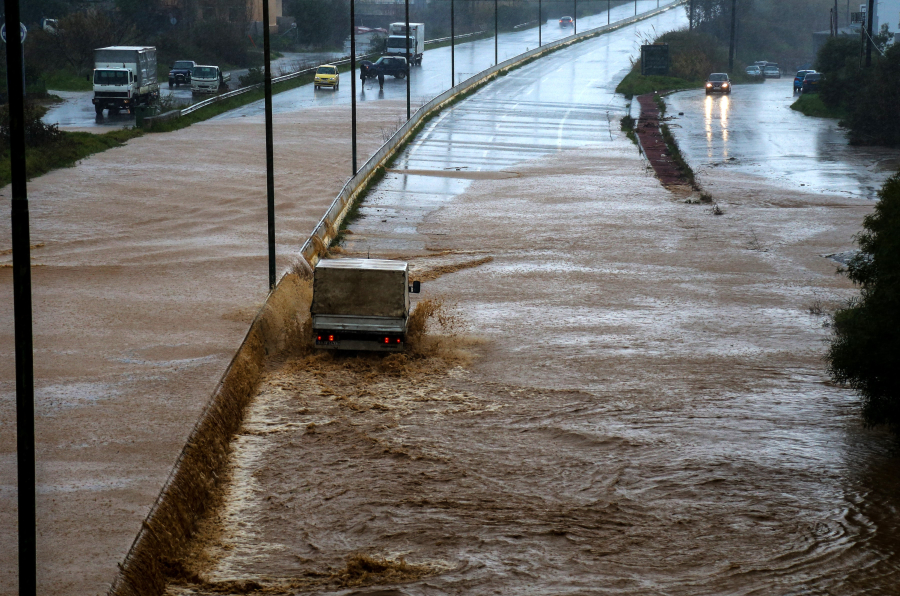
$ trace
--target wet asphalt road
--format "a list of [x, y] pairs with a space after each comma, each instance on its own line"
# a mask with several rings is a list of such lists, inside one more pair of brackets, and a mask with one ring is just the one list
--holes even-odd
[[[105, 112], [102, 120], [97, 120], [90, 100], [91, 92], [60, 94], [68, 98], [66, 102], [51, 109], [43, 120], [65, 127], [92, 128], [120, 128], [133, 125], [134, 117], [126, 114], [108, 116]], [[450, 47], [426, 50], [422, 66], [414, 68], [411, 79], [411, 92], [413, 109], [451, 86]], [[273, 108], [276, 113], [294, 111], [311, 107], [344, 104], [350, 104], [350, 83], [348, 74], [344, 74], [342, 84], [337, 92], [330, 89], [314, 90], [310, 84], [273, 96]], [[455, 51], [456, 77], [457, 83], [494, 64], [494, 37], [477, 41], [457, 44]], [[537, 26], [518, 31], [500, 34], [498, 41], [499, 60], [503, 61], [537, 46], [538, 40]], [[359, 101], [369, 101], [383, 99], [406, 99], [406, 80], [388, 78], [383, 93], [379, 92], [377, 80], [370, 79], [360, 92]], [[606, 11], [595, 15], [578, 19], [578, 31], [583, 31], [634, 16], [636, 4], [630, 3], [611, 8], [608, 20]], [[550, 42], [571, 35], [573, 28], [560, 28], [557, 20], [553, 19], [543, 25], [541, 33], [542, 42]], [[215, 117], [219, 119], [261, 114], [264, 102], [260, 101]], [[637, 13], [655, 9], [658, 4], [664, 6], [669, 2], [653, 0], [637, 0]], [[192, 95], [188, 88], [171, 89], [176, 103], [188, 103]], [[164, 81], [161, 90], [164, 94], [170, 92]], [[232, 77], [233, 82], [237, 82], [237, 72]]]
[[736, 86], [730, 95], [707, 95], [701, 90], [687, 91], [667, 96], [667, 115], [673, 117], [670, 126], [687, 160], [701, 178], [715, 178], [718, 172], [725, 171], [760, 176], [787, 189], [873, 198], [885, 179], [900, 166], [900, 150], [880, 147], [850, 147], [847, 141], [846, 132], [838, 126], [836, 120], [807, 117], [789, 107], [799, 97], [792, 92], [792, 76], [779, 79], [770, 79], [761, 84]]

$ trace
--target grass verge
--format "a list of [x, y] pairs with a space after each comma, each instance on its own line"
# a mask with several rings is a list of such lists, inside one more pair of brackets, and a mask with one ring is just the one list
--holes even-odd
[[831, 108], [825, 105], [821, 98], [818, 94], [806, 94], [799, 97], [790, 107], [794, 110], [811, 117], [842, 119], [846, 117], [846, 113], [843, 110]]
[[638, 145], [638, 141], [635, 129], [636, 123], [635, 119], [628, 114], [627, 114], [620, 120], [620, 128], [635, 145]]
[[[29, 180], [55, 169], [72, 166], [78, 161], [92, 154], [104, 151], [111, 148], [120, 146], [131, 139], [142, 135], [143, 131], [136, 129], [125, 129], [108, 132], [100, 135], [82, 132], [62, 132], [60, 140], [47, 145], [26, 148], [26, 174]], [[0, 187], [5, 186], [11, 182], [11, 166], [8, 153], [0, 159]]]

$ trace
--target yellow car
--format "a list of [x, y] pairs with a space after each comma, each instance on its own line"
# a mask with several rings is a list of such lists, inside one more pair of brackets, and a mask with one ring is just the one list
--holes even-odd
[[333, 65], [322, 65], [317, 68], [314, 80], [314, 85], [315, 89], [319, 89], [321, 87], [331, 87], [336, 91], [339, 87], [339, 75], [338, 68]]

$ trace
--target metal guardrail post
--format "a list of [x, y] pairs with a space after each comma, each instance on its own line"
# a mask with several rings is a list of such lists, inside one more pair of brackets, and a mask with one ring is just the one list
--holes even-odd
[[11, 215], [13, 268], [16, 398], [18, 542], [18, 575], [20, 596], [36, 596], [36, 516], [33, 343], [29, 207], [27, 197], [25, 123], [24, 119], [25, 97], [22, 35], [20, 35], [20, 12], [18, 0], [4, 0], [7, 29], [7, 71], [12, 183]]

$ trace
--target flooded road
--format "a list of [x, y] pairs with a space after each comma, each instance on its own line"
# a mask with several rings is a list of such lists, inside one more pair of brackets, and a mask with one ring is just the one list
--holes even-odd
[[762, 84], [736, 86], [732, 94], [707, 96], [702, 90], [680, 92], [667, 97], [667, 115], [673, 117], [670, 126], [684, 155], [701, 180], [715, 179], [722, 170], [763, 178], [783, 188], [862, 197], [876, 199], [875, 193], [889, 176], [900, 168], [900, 150], [881, 147], [850, 147], [845, 133], [834, 119], [811, 118], [789, 108], [798, 96], [793, 93], [792, 76], [779, 79], [768, 79]]
[[851, 391], [831, 385], [823, 368], [827, 313], [853, 293], [826, 255], [847, 248], [872, 203], [861, 196], [798, 191], [722, 173], [719, 182], [732, 190], [722, 216], [663, 189], [616, 124], [627, 106], [610, 91], [628, 66], [627, 55], [601, 37], [515, 71], [431, 121], [367, 200], [338, 256], [406, 258], [425, 289], [419, 299], [443, 301], [442, 321], [410, 355], [386, 357], [298, 353], [273, 363], [235, 445], [231, 480], [186, 565], [190, 572], [170, 585], [169, 594], [239, 593], [251, 585], [269, 593], [476, 594], [894, 594], [900, 577], [900, 452], [892, 436], [860, 427], [858, 400]]

